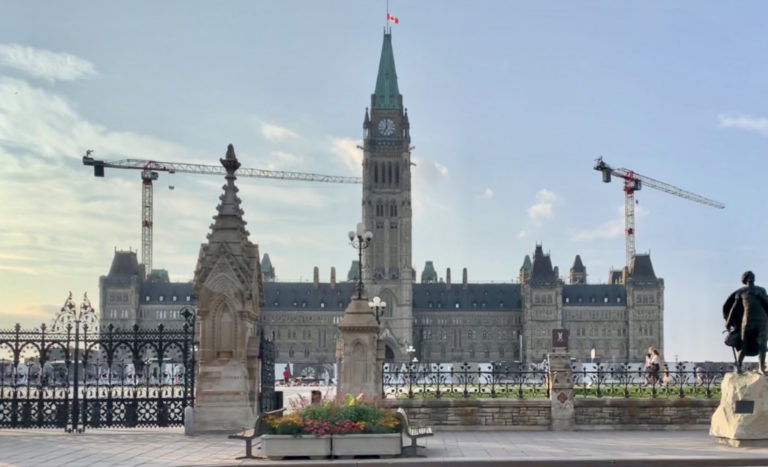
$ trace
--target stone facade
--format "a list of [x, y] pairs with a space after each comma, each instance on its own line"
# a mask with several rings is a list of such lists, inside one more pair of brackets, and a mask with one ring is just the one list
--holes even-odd
[[[416, 356], [420, 361], [509, 361], [542, 362], [550, 350], [552, 329], [566, 328], [570, 334], [570, 354], [577, 359], [588, 359], [593, 348], [599, 360], [642, 361], [649, 345], [663, 351], [664, 280], [656, 277], [649, 255], [637, 254], [626, 269], [609, 272], [606, 283], [590, 283], [583, 258], [577, 254], [566, 283], [541, 245], [536, 245], [532, 258], [526, 255], [517, 282], [469, 283], [467, 270], [463, 269], [461, 281], [452, 282], [449, 268], [441, 279], [430, 260], [418, 281], [412, 262], [411, 145], [410, 121], [397, 82], [391, 34], [385, 34], [374, 93], [363, 117], [362, 222], [374, 235], [371, 246], [363, 251], [363, 278], [368, 299], [377, 295], [388, 304], [382, 320], [386, 359], [402, 361]], [[346, 281], [337, 283], [332, 269], [330, 281], [321, 283], [317, 270], [311, 283], [279, 282], [269, 256], [264, 255], [264, 284], [260, 323], [269, 337], [274, 333], [277, 345], [276, 361], [307, 365], [334, 363], [338, 326], [354, 292], [357, 268], [354, 264]], [[116, 252], [110, 273], [101, 280], [102, 325], [112, 323], [119, 327], [155, 328], [158, 323], [178, 327], [184, 324], [178, 313], [191, 296], [191, 284], [164, 282], [162, 277], [145, 280], [133, 252]], [[405, 351], [410, 344], [417, 352], [408, 356]]]

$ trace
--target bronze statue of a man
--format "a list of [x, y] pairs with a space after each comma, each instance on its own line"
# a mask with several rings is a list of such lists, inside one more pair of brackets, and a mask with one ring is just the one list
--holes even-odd
[[768, 295], [764, 288], [755, 286], [755, 275], [751, 271], [747, 271], [742, 275], [741, 282], [746, 285], [732, 293], [726, 301], [723, 310], [727, 314], [726, 321], [726, 327], [730, 330], [741, 328], [740, 342], [736, 346], [738, 351], [737, 358], [737, 370], [741, 373], [744, 356], [759, 355], [759, 374], [765, 374], [766, 369], [765, 364], [766, 348], [768, 340]]

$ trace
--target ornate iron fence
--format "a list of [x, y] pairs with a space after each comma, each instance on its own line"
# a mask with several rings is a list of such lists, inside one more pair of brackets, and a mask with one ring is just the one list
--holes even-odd
[[55, 324], [51, 332], [43, 324], [40, 329], [24, 330], [18, 325], [12, 330], [0, 331], [0, 428], [63, 428], [68, 431], [81, 431], [87, 427], [116, 427], [175, 426], [183, 424], [185, 407], [194, 404], [195, 349], [193, 339], [194, 322], [186, 323], [182, 330], [167, 330], [161, 325], [155, 330], [117, 330], [111, 326], [104, 332], [94, 332], [79, 319], [60, 325]]
[[275, 381], [274, 358], [274, 341], [266, 339], [262, 333], [260, 339], [260, 380], [261, 387], [259, 393], [259, 404], [261, 413], [268, 412], [276, 409], [275, 398]]
[[547, 370], [537, 365], [495, 363], [468, 363], [384, 363], [383, 368], [382, 393], [384, 398], [464, 398], [479, 397], [528, 399], [549, 398]]
[[733, 370], [731, 366], [719, 364], [698, 366], [692, 363], [670, 363], [662, 364], [659, 373], [652, 373], [645, 369], [641, 363], [592, 363], [574, 364], [572, 368], [574, 381], [574, 397], [604, 397], [693, 398], [720, 398], [720, 384], [724, 375]]

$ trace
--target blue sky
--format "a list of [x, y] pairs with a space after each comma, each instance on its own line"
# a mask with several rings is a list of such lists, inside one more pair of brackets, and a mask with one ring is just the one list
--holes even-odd
[[[728, 360], [731, 354], [721, 343], [720, 305], [747, 268], [756, 272], [758, 284], [768, 284], [767, 198], [768, 140], [768, 3], [756, 1], [407, 2], [391, 0], [390, 11], [401, 19], [392, 32], [400, 89], [409, 112], [414, 153], [414, 264], [419, 275], [426, 260], [432, 260], [442, 277], [449, 266], [455, 278], [467, 266], [470, 281], [511, 281], [525, 258], [541, 242], [565, 277], [577, 253], [581, 255], [592, 283], [605, 282], [610, 268], [624, 265], [623, 196], [620, 183], [603, 184], [592, 167], [596, 157], [725, 203], [721, 211], [647, 188], [637, 193], [637, 251], [650, 252], [657, 274], [665, 279], [665, 358]], [[107, 273], [114, 249], [140, 248], [140, 184], [138, 171], [108, 170], [106, 178], [97, 180], [79, 161], [87, 148], [105, 160], [128, 158], [215, 163], [231, 142], [245, 167], [359, 176], [361, 122], [374, 87], [385, 18], [385, 1], [203, 2], [6, 2], [0, 20], [0, 325], [49, 323], [69, 291], [98, 298], [98, 277]], [[239, 183], [252, 240], [269, 253], [281, 280], [309, 280], [315, 265], [327, 281], [331, 265], [343, 276], [355, 254], [344, 238], [360, 217], [360, 186], [243, 179]], [[191, 280], [200, 243], [204, 241], [224, 180], [213, 177], [162, 174], [155, 188], [155, 266], [168, 269], [175, 280]]]

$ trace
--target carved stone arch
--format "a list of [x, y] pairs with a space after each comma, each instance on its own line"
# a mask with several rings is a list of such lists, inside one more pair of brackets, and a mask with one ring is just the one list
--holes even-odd
[[217, 311], [213, 317], [214, 321], [214, 346], [215, 358], [231, 359], [234, 355], [236, 348], [238, 348], [237, 341], [238, 317], [235, 311], [229, 307], [225, 301], [221, 306], [216, 308]]

